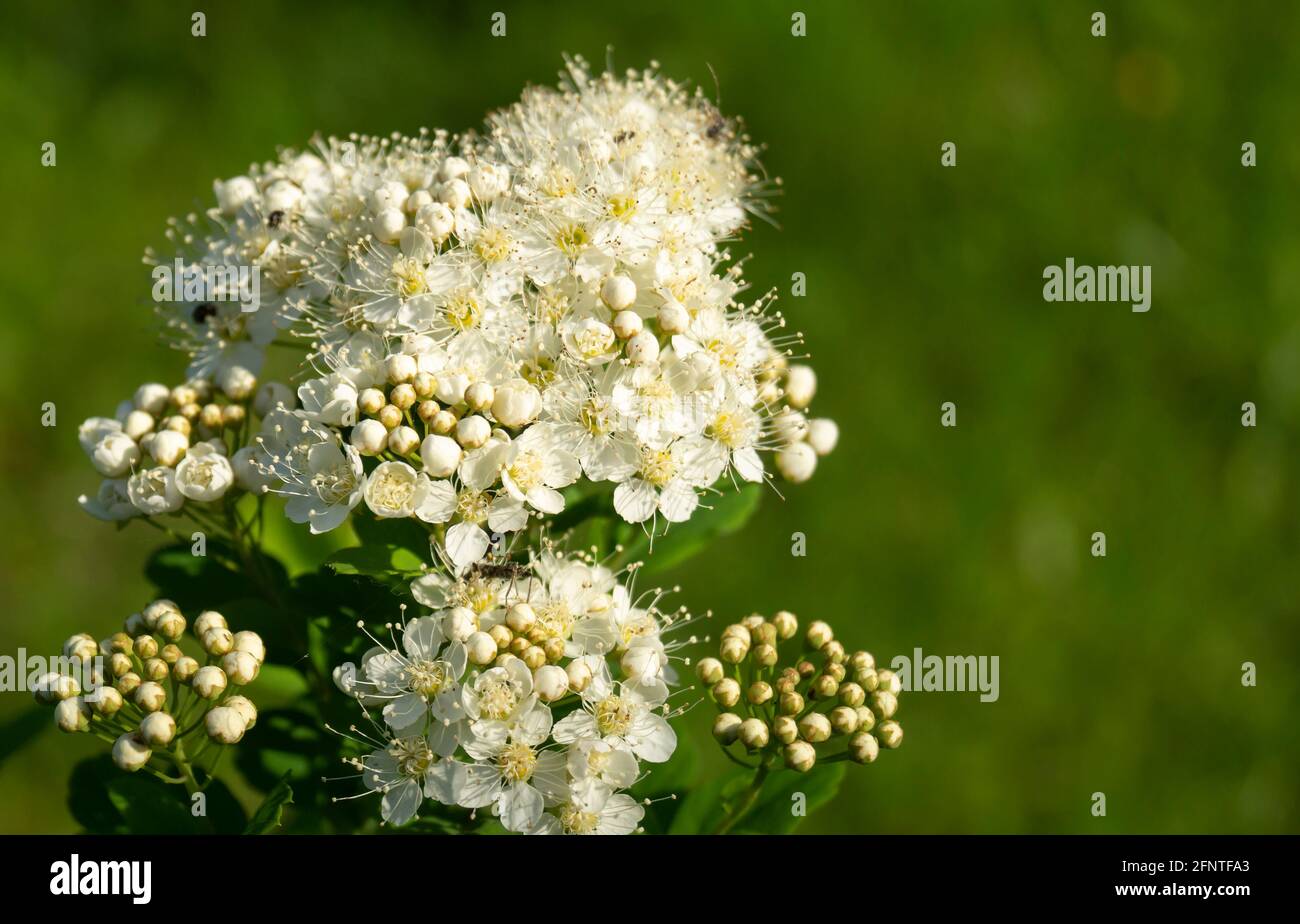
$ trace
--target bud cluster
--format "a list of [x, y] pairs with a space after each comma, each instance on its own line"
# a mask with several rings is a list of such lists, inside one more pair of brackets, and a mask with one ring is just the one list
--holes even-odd
[[[825, 621], [813, 621], [802, 631], [794, 614], [782, 610], [768, 620], [756, 613], [723, 630], [717, 656], [700, 659], [695, 673], [707, 687], [720, 712], [713, 724], [713, 736], [725, 749], [738, 742], [746, 751], [772, 757], [779, 751], [786, 767], [801, 772], [809, 772], [818, 761], [848, 759], [858, 763], [873, 763], [882, 747], [893, 749], [902, 743], [903, 729], [896, 719], [902, 682], [891, 670], [877, 668], [873, 656], [865, 651], [848, 652]], [[801, 642], [804, 651], [792, 662], [782, 659], [782, 646], [792, 647]]]
[[[85, 674], [86, 684], [67, 674], [51, 673], [39, 678], [34, 695], [38, 703], [54, 706], [56, 725], [65, 732], [90, 732], [112, 743], [112, 758], [119, 768], [132, 773], [145, 767], [158, 754], [165, 759], [152, 767], [157, 772], [174, 768], [188, 773], [188, 762], [205, 743], [200, 735], [219, 745], [237, 743], [256, 722], [258, 710], [250, 700], [236, 691], [256, 680], [267, 652], [259, 635], [251, 631], [231, 631], [224, 616], [215, 611], [203, 611], [190, 626], [175, 603], [161, 598], [125, 620], [122, 630], [100, 641], [83, 632], [65, 641], [63, 656], [96, 666]], [[187, 758], [185, 744], [194, 749]]]
[[197, 377], [174, 387], [148, 382], [118, 406], [113, 417], [91, 417], [79, 425], [79, 441], [97, 472], [104, 478], [94, 498], [83, 495], [79, 501], [84, 510], [99, 519], [117, 521], [139, 516], [175, 515], [188, 502], [204, 504], [222, 499], [233, 489], [261, 492], [269, 482], [258, 466], [255, 448], [248, 445], [253, 414], [262, 419], [278, 408], [294, 408], [294, 392], [278, 381], [259, 385], [256, 376], [242, 365], [224, 368], [216, 381]]

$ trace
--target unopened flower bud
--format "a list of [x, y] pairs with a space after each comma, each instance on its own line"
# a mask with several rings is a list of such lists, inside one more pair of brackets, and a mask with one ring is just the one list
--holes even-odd
[[470, 661], [475, 664], [480, 666], [489, 664], [495, 659], [498, 653], [498, 648], [494, 639], [484, 631], [474, 631], [466, 639], [464, 644]]
[[371, 386], [361, 391], [358, 397], [358, 408], [364, 414], [371, 416], [377, 415], [387, 402], [386, 397], [382, 391]]
[[215, 657], [224, 655], [233, 649], [233, 634], [229, 629], [221, 627], [215, 627], [206, 631], [201, 638], [201, 645], [207, 653]]
[[764, 681], [756, 681], [750, 685], [746, 693], [747, 701], [754, 705], [762, 705], [771, 700], [774, 694], [772, 686], [768, 683]]
[[824, 418], [808, 420], [807, 442], [819, 456], [825, 456], [831, 453], [837, 444], [839, 436], [838, 425], [832, 420]]
[[534, 688], [542, 702], [552, 703], [562, 698], [568, 691], [568, 677], [564, 669], [552, 664], [546, 664], [536, 669], [534, 676]]
[[407, 426], [400, 426], [388, 433], [387, 444], [388, 449], [399, 456], [406, 456], [414, 452], [420, 444], [419, 434], [412, 428]]
[[216, 628], [227, 628], [227, 623], [225, 617], [217, 611], [210, 610], [202, 612], [196, 620], [193, 627], [193, 631], [196, 637], [201, 638], [209, 629]]
[[881, 724], [876, 732], [876, 735], [880, 743], [887, 748], [893, 749], [898, 747], [901, 743], [903, 738], [903, 730], [900, 724], [894, 721], [886, 721]]
[[424, 372], [418, 372], [411, 383], [420, 402], [421, 406], [435, 394], [437, 383], [436, 378], [431, 374]]
[[387, 445], [388, 429], [383, 423], [376, 419], [367, 418], [360, 421], [353, 427], [349, 436], [349, 444], [362, 455], [371, 456], [377, 455], [383, 451]]
[[872, 695], [871, 704], [872, 711], [882, 719], [891, 719], [898, 710], [898, 700], [896, 696], [888, 691], [883, 689], [877, 691]]
[[143, 679], [160, 682], [166, 679], [170, 673], [170, 666], [160, 657], [154, 657], [146, 660], [143, 664]]
[[404, 418], [403, 410], [390, 402], [380, 409], [375, 419], [387, 430], [392, 430], [401, 424]]
[[157, 656], [159, 648], [158, 642], [151, 635], [140, 635], [135, 638], [133, 645], [133, 651], [141, 660]]
[[757, 718], [748, 718], [742, 722], [739, 732], [739, 738], [746, 748], [750, 750], [758, 750], [766, 747], [770, 739], [770, 729], [765, 722]]
[[192, 688], [203, 699], [214, 700], [227, 688], [228, 678], [222, 669], [214, 665], [208, 665], [200, 668], [192, 677]]
[[505, 383], [496, 389], [492, 405], [492, 415], [501, 425], [514, 429], [522, 427], [536, 418], [542, 407], [541, 393], [534, 386], [523, 380]]
[[661, 331], [669, 335], [684, 333], [688, 329], [690, 322], [690, 316], [685, 307], [676, 302], [668, 302], [658, 309], [657, 316], [657, 321]]
[[792, 365], [787, 372], [785, 389], [786, 401], [792, 407], [802, 410], [810, 404], [816, 391], [816, 375], [811, 367], [804, 365]]
[[816, 752], [812, 745], [804, 741], [795, 741], [784, 746], [783, 753], [786, 768], [800, 772], [807, 772], [812, 769], [816, 761]]
[[113, 687], [102, 687], [97, 689], [88, 701], [93, 711], [100, 716], [109, 717], [117, 713], [124, 704], [124, 700], [120, 692]]
[[829, 663], [839, 665], [845, 660], [846, 655], [844, 647], [838, 640], [831, 640], [820, 647], [820, 651]]
[[601, 286], [600, 296], [605, 305], [614, 311], [621, 311], [629, 307], [635, 301], [637, 294], [637, 287], [635, 283], [629, 276], [619, 274], [611, 276], [605, 279]]
[[204, 719], [205, 729], [209, 737], [220, 744], [234, 744], [241, 740], [246, 730], [245, 724], [242, 717], [236, 709], [226, 706], [219, 706], [207, 712]]
[[731, 712], [725, 712], [718, 715], [714, 720], [712, 728], [713, 735], [717, 741], [725, 747], [736, 741], [743, 723], [741, 717]]
[[901, 680], [895, 672], [891, 670], [886, 669], [877, 671], [878, 689], [888, 692], [896, 696], [902, 692], [902, 685]]
[[724, 678], [712, 686], [711, 691], [715, 701], [725, 708], [731, 708], [739, 702], [741, 694], [739, 683], [733, 678]]
[[118, 677], [113, 686], [125, 697], [132, 695], [140, 686], [143, 682], [141, 677], [133, 671], [129, 671]]
[[859, 670], [854, 672], [854, 682], [861, 686], [868, 693], [873, 693], [879, 686], [879, 679], [877, 671], [871, 668]]
[[877, 720], [875, 715], [868, 706], [864, 705], [855, 708], [859, 721], [859, 731], [870, 731], [875, 725]]
[[824, 672], [815, 678], [811, 686], [811, 694], [814, 698], [823, 700], [834, 698], [838, 692], [839, 684], [834, 676]]
[[241, 686], [251, 683], [256, 679], [260, 671], [260, 663], [251, 653], [244, 651], [232, 650], [223, 656], [221, 664], [222, 669], [231, 683]]
[[855, 707], [839, 706], [831, 710], [829, 717], [830, 724], [835, 734], [844, 735], [851, 734], [857, 730], [860, 724]]
[[254, 631], [244, 630], [233, 634], [233, 650], [250, 654], [259, 664], [265, 662], [266, 652], [265, 646], [260, 636]]
[[747, 642], [738, 636], [732, 635], [723, 638], [720, 647], [720, 655], [723, 661], [733, 664], [738, 663], [744, 659], [750, 650]]
[[839, 701], [843, 706], [856, 707], [862, 705], [865, 701], [865, 692], [861, 686], [853, 682], [847, 682], [840, 685], [838, 692]]
[[752, 657], [754, 662], [758, 665], [764, 667], [770, 667], [776, 665], [778, 658], [778, 654], [777, 650], [773, 645], [765, 643], [761, 643], [752, 650]]
[[792, 691], [790, 692], [782, 693], [779, 700], [779, 710], [781, 714], [789, 716], [798, 715], [805, 707], [805, 701], [803, 696], [797, 692]]
[[186, 619], [178, 613], [166, 613], [157, 620], [156, 631], [166, 639], [173, 642], [181, 638], [186, 628]]
[[783, 744], [790, 744], [798, 738], [798, 728], [796, 720], [790, 716], [781, 715], [774, 718], [772, 725], [772, 732], [775, 738]]
[[199, 670], [200, 666], [195, 658], [183, 656], [172, 666], [172, 675], [179, 683], [186, 683], [193, 679]]
[[565, 668], [570, 688], [575, 692], [581, 693], [589, 684], [592, 678], [592, 673], [589, 665], [584, 661], [574, 659]]
[[811, 623], [806, 630], [805, 638], [809, 648], [815, 650], [820, 649], [833, 639], [833, 632], [831, 628], [826, 622], [818, 620]]
[[446, 635], [453, 641], [464, 642], [477, 630], [477, 619], [473, 611], [467, 607], [460, 606], [450, 609], [443, 620], [443, 629]]
[[851, 759], [858, 763], [867, 764], [874, 762], [879, 753], [879, 743], [873, 735], [867, 732], [860, 732], [850, 739], [848, 749]]
[[[566, 645], [564, 639], [554, 636], [545, 640], [541, 646], [544, 652], [548, 662], [553, 664], [558, 662], [564, 657]], [[627, 655], [624, 656], [626, 661]]]
[[521, 634], [529, 632], [537, 623], [537, 617], [532, 607], [526, 601], [513, 604], [506, 612], [506, 623], [512, 631]]
[[815, 472], [818, 458], [812, 447], [805, 443], [795, 443], [778, 450], [775, 459], [777, 468], [784, 479], [794, 484], [800, 484], [809, 480]]
[[246, 696], [236, 695], [225, 700], [224, 706], [237, 712], [244, 724], [245, 731], [250, 730], [255, 726], [258, 714], [255, 706]]
[[832, 729], [829, 719], [823, 714], [816, 712], [812, 712], [800, 719], [798, 723], [801, 737], [812, 744], [825, 741], [831, 736]]
[[460, 445], [467, 449], [475, 449], [484, 445], [488, 440], [491, 434], [491, 426], [486, 419], [478, 415], [470, 415], [460, 420], [456, 426], [455, 438]]
[[626, 343], [626, 353], [629, 360], [635, 365], [649, 365], [658, 359], [660, 348], [657, 337], [650, 331], [644, 330], [629, 339]]
[[139, 727], [139, 735], [149, 747], [166, 747], [174, 738], [176, 731], [176, 724], [174, 718], [166, 712], [155, 712], [146, 716], [142, 721]]
[[696, 676], [704, 683], [710, 685], [715, 684], [724, 677], [724, 667], [717, 658], [707, 657], [700, 660], [696, 666]]
[[90, 722], [90, 707], [80, 695], [59, 701], [55, 707], [55, 722], [59, 729], [68, 733], [74, 733], [88, 730]]
[[159, 683], [152, 681], [144, 681], [136, 688], [133, 694], [133, 699], [136, 705], [146, 712], [156, 712], [163, 708], [166, 702], [166, 691]]
[[439, 411], [434, 415], [430, 425], [435, 433], [439, 435], [446, 435], [453, 434], [459, 421], [457, 415], [449, 410], [445, 409]]
[[786, 611], [779, 611], [772, 618], [771, 623], [775, 628], [778, 635], [781, 640], [786, 640], [794, 636], [798, 630], [798, 621], [796, 617], [793, 613]]
[[385, 362], [385, 371], [390, 384], [395, 385], [412, 382], [418, 370], [416, 357], [405, 353], [396, 353], [388, 356]]
[[504, 624], [497, 624], [488, 629], [487, 633], [495, 642], [499, 651], [507, 650], [514, 638], [514, 636], [510, 629]]
[[115, 742], [112, 749], [112, 759], [116, 766], [125, 771], [130, 772], [138, 771], [148, 763], [153, 753], [137, 732], [130, 732], [120, 736]]
[[544, 648], [538, 645], [532, 645], [519, 656], [531, 670], [537, 670], [547, 662], [547, 657]]
[[644, 328], [644, 323], [641, 317], [633, 311], [621, 311], [613, 317], [612, 326], [615, 334], [619, 339], [626, 340], [640, 333]]
[[776, 647], [779, 640], [778, 634], [775, 626], [769, 622], [765, 621], [751, 629], [751, 633], [756, 643]]
[[412, 384], [404, 383], [393, 387], [389, 394], [389, 403], [400, 411], [406, 411], [417, 403], [418, 397]]

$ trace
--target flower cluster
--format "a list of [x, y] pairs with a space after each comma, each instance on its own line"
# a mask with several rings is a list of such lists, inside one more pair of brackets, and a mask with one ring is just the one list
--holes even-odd
[[657, 608], [660, 588], [635, 597], [631, 585], [636, 565], [619, 574], [584, 555], [548, 550], [531, 556], [527, 564], [478, 565], [456, 578], [433, 570], [414, 581], [412, 592], [429, 613], [384, 627], [388, 634], [364, 655], [359, 668], [347, 663], [334, 671], [337, 685], [358, 700], [374, 728], [362, 740], [374, 749], [364, 757], [348, 758], [369, 791], [380, 793], [383, 821], [397, 826], [414, 819], [424, 799], [474, 809], [489, 807], [509, 831], [537, 833], [631, 833], [638, 827], [645, 809], [625, 791], [641, 777], [639, 762], [660, 763], [670, 759], [678, 741], [670, 725], [669, 684], [675, 681], [669, 654], [680, 643], [665, 641], [665, 631], [685, 626], [691, 619], [681, 610], [665, 614]]
[[[782, 668], [780, 646], [799, 635], [798, 619], [784, 610], [768, 620], [756, 614], [726, 628], [721, 637], [718, 658], [706, 657], [696, 664], [697, 675], [709, 688], [720, 712], [713, 724], [713, 735], [724, 748], [738, 742], [749, 752], [774, 752], [779, 747], [786, 767], [803, 773], [811, 770], [818, 760], [848, 758], [859, 763], [873, 763], [881, 746], [892, 749], [900, 746], [904, 731], [895, 719], [902, 682], [890, 669], [877, 670], [873, 656], [864, 650], [848, 654], [827, 623], [814, 620], [802, 635], [808, 655]], [[834, 755], [828, 753], [829, 743], [845, 739], [847, 747]]]
[[251, 264], [270, 282], [258, 311], [185, 302], [167, 312], [174, 338], [192, 352], [194, 375], [254, 374], [278, 330], [299, 335], [316, 376], [301, 384], [293, 446], [273, 446], [263, 460], [265, 472], [297, 501], [290, 516], [319, 532], [339, 525], [362, 499], [380, 517], [414, 517], [439, 527], [458, 568], [484, 556], [489, 532], [508, 533], [564, 508], [562, 489], [582, 478], [613, 484], [613, 506], [628, 523], [684, 522], [716, 483], [767, 480], [762, 452], [774, 452], [777, 471], [791, 481], [805, 481], [837, 438], [834, 423], [805, 418], [816, 387], [812, 369], [789, 361], [800, 336], [783, 334], [785, 321], [765, 296], [743, 304], [741, 270], [723, 247], [764, 204], [755, 147], [703, 97], [651, 71], [594, 77], [576, 60], [559, 90], [530, 88], [518, 104], [490, 116], [482, 134], [333, 138], [216, 185], [217, 204], [204, 219], [171, 230], [198, 265]]
[[201, 613], [190, 628], [199, 658], [186, 653], [184, 645], [187, 621], [173, 601], [156, 600], [126, 619], [122, 630], [99, 642], [86, 632], [69, 637], [62, 650], [66, 664], [80, 665], [81, 671], [53, 671], [38, 679], [34, 694], [39, 703], [54, 706], [56, 723], [65, 732], [91, 732], [112, 743], [112, 759], [120, 768], [131, 773], [147, 767], [159, 775], [175, 769], [193, 783], [191, 761], [200, 750], [193, 738], [187, 743], [196, 750], [187, 756], [184, 744], [198, 730], [217, 745], [237, 743], [256, 722], [257, 709], [247, 697], [234, 692], [257, 678], [266, 654], [262, 639], [252, 631], [231, 632], [223, 615], [212, 610]]
[[78, 501], [87, 512], [101, 520], [118, 521], [134, 517], [176, 514], [189, 502], [206, 504], [220, 500], [233, 490], [260, 492], [267, 484], [257, 446], [248, 445], [252, 415], [265, 419], [277, 410], [284, 416], [296, 405], [292, 390], [277, 381], [259, 385], [253, 374], [241, 366], [225, 369], [216, 383], [199, 377], [171, 388], [159, 383], [145, 383], [119, 405], [113, 417], [93, 417], [82, 422], [78, 433], [80, 444], [103, 479], [95, 497], [81, 496]]

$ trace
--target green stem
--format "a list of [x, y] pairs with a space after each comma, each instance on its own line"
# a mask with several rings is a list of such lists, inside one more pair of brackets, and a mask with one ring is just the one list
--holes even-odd
[[770, 764], [765, 761], [759, 766], [751, 783], [735, 805], [715, 828], [712, 833], [720, 835], [729, 833], [754, 804], [770, 771]]

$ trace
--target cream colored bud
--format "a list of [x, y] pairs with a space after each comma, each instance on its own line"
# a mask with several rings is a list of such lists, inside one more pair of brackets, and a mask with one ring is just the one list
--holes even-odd
[[554, 637], [550, 637], [541, 645], [548, 661], [552, 663], [557, 663], [563, 658], [565, 651], [565, 643], [562, 638]]
[[448, 611], [443, 620], [443, 628], [446, 635], [453, 641], [464, 642], [477, 630], [477, 618], [473, 610], [463, 606], [457, 606]]
[[233, 708], [226, 706], [219, 706], [208, 711], [204, 718], [205, 730], [209, 737], [220, 744], [234, 744], [241, 740], [246, 730], [246, 726], [240, 713]]
[[786, 640], [794, 636], [798, 630], [798, 621], [795, 615], [788, 611], [779, 611], [772, 618], [771, 623], [775, 628], [778, 635], [781, 640]]
[[816, 764], [816, 752], [812, 745], [804, 741], [795, 741], [784, 746], [783, 753], [786, 768], [800, 772], [808, 772]]
[[157, 655], [159, 648], [158, 641], [149, 635], [140, 635], [135, 638], [133, 645], [133, 650], [137, 657], [141, 659], [148, 659]]
[[819, 456], [829, 455], [837, 445], [839, 434], [838, 426], [833, 420], [822, 418], [808, 420], [807, 442]]
[[186, 628], [186, 619], [178, 613], [168, 613], [158, 619], [156, 631], [166, 639], [173, 642], [181, 638]]
[[[375, 419], [387, 430], [392, 430], [401, 424], [404, 418], [402, 409], [389, 402], [381, 408]], [[360, 421], [364, 424], [367, 421]]]
[[751, 717], [742, 722], [739, 732], [739, 738], [746, 748], [752, 751], [766, 747], [770, 739], [770, 730], [767, 724], [760, 719]]
[[229, 629], [221, 627], [215, 627], [204, 632], [201, 641], [203, 649], [210, 655], [215, 657], [224, 655], [233, 649], [233, 634]]
[[748, 627], [740, 623], [734, 623], [727, 626], [722, 633], [722, 638], [725, 639], [733, 637], [741, 639], [747, 647], [752, 644], [753, 638]]
[[431, 434], [425, 438], [420, 448], [421, 458], [425, 473], [435, 478], [445, 478], [451, 476], [456, 470], [463, 456], [463, 450], [455, 440], [445, 436]]
[[487, 633], [495, 642], [499, 651], [507, 650], [514, 638], [514, 636], [510, 629], [504, 624], [498, 624], [488, 629]]
[[854, 707], [859, 720], [859, 731], [870, 731], [876, 724], [876, 717], [869, 707], [865, 705]]
[[861, 686], [853, 682], [847, 682], [840, 685], [838, 692], [839, 701], [843, 706], [856, 707], [862, 705], [865, 701], [865, 692]]
[[152, 756], [152, 752], [137, 732], [130, 732], [120, 736], [115, 742], [112, 749], [112, 759], [116, 766], [127, 772], [136, 772], [147, 764]]
[[805, 638], [809, 648], [815, 650], [820, 649], [833, 639], [833, 632], [830, 626], [826, 622], [818, 620], [811, 623], [806, 630]]
[[790, 406], [801, 410], [807, 408], [815, 395], [817, 382], [815, 372], [811, 367], [804, 365], [791, 365], [787, 372], [785, 388], [786, 401]]
[[153, 430], [155, 423], [154, 417], [145, 411], [135, 410], [128, 414], [122, 426], [122, 432], [133, 440], [138, 441]]
[[741, 694], [740, 684], [733, 678], [725, 678], [714, 684], [711, 689], [712, 695], [715, 701], [725, 708], [731, 708], [739, 702]]
[[120, 692], [113, 687], [102, 687], [97, 689], [88, 701], [93, 711], [100, 716], [109, 717], [117, 713], [124, 704], [124, 700]]
[[233, 650], [250, 654], [259, 664], [265, 662], [266, 652], [265, 646], [260, 636], [254, 631], [244, 630], [233, 634]]
[[416, 357], [405, 353], [396, 353], [388, 356], [385, 362], [385, 369], [388, 381], [392, 386], [412, 382], [418, 370]]
[[152, 681], [144, 681], [136, 688], [133, 694], [133, 700], [137, 706], [146, 712], [156, 712], [162, 709], [166, 702], [166, 691], [159, 683]]
[[418, 396], [412, 384], [404, 383], [395, 386], [390, 390], [389, 399], [391, 405], [402, 411], [408, 410], [418, 402]]
[[874, 692], [879, 686], [879, 679], [877, 671], [871, 668], [859, 670], [854, 673], [854, 682], [858, 684], [868, 693]]
[[466, 449], [475, 449], [484, 445], [488, 440], [491, 434], [491, 426], [486, 419], [478, 415], [470, 415], [459, 421], [456, 426], [456, 441]]
[[777, 646], [779, 639], [776, 628], [772, 623], [764, 621], [750, 631], [757, 643], [768, 645], [774, 648]]
[[552, 664], [546, 664], [536, 669], [534, 673], [534, 688], [541, 700], [546, 703], [552, 703], [567, 695], [569, 683], [567, 674], [564, 669]]
[[371, 416], [377, 415], [388, 402], [383, 392], [376, 388], [370, 387], [361, 391], [358, 397], [358, 408], [364, 414]]
[[233, 650], [222, 657], [221, 666], [231, 683], [239, 686], [243, 686], [253, 682], [257, 677], [260, 671], [261, 664], [253, 655], [246, 651]]
[[756, 705], [763, 705], [772, 699], [774, 692], [771, 684], [764, 681], [756, 681], [750, 685], [746, 692], [746, 697], [749, 703]]
[[848, 665], [854, 672], [869, 669], [874, 669], [875, 665], [874, 657], [868, 652], [864, 651], [856, 651], [848, 659]]
[[838, 640], [831, 640], [820, 647], [820, 651], [829, 663], [838, 665], [842, 664], [846, 657], [844, 646]]
[[886, 669], [877, 671], [878, 689], [888, 692], [896, 696], [902, 692], [902, 686], [901, 681], [897, 674], [891, 670]]
[[221, 668], [213, 665], [200, 667], [192, 677], [192, 688], [203, 699], [214, 700], [226, 689], [228, 682], [227, 676]]
[[430, 425], [436, 434], [443, 435], [451, 434], [455, 431], [458, 421], [457, 415], [449, 410], [443, 409], [434, 414]]
[[660, 348], [657, 337], [651, 331], [643, 330], [626, 341], [626, 355], [633, 364], [640, 365], [649, 365], [658, 359]]
[[874, 762], [878, 755], [879, 749], [879, 744], [877, 740], [871, 733], [861, 732], [850, 739], [848, 749], [851, 759], [858, 763], [867, 764]]
[[139, 737], [151, 747], [166, 747], [172, 740], [176, 733], [176, 724], [174, 718], [166, 712], [154, 712], [143, 719], [139, 727]]
[[532, 645], [519, 656], [530, 669], [535, 671], [547, 663], [546, 650], [539, 645]]
[[132, 695], [139, 687], [143, 682], [141, 677], [133, 671], [129, 671], [117, 678], [113, 686], [125, 697]]
[[91, 711], [85, 700], [80, 695], [57, 702], [54, 712], [56, 725], [59, 729], [67, 733], [74, 733], [89, 730]]
[[89, 662], [99, 655], [99, 644], [88, 634], [82, 633], [71, 637], [64, 643], [63, 650], [64, 657], [77, 658], [84, 662]]
[[790, 692], [782, 693], [779, 700], [779, 710], [781, 714], [789, 716], [795, 716], [802, 712], [805, 707], [805, 701], [803, 696], [797, 692], [792, 691]]
[[[421, 409], [425, 403], [434, 403], [427, 400], [432, 398], [436, 390], [437, 382], [435, 377], [429, 373], [418, 372], [412, 381], [417, 397], [421, 399]], [[423, 410], [420, 415], [424, 417]], [[436, 402], [435, 407], [434, 413], [436, 413]]]
[[174, 467], [181, 461], [189, 447], [189, 440], [187, 434], [179, 432], [174, 429], [165, 429], [151, 436], [148, 448], [149, 453], [161, 466]]
[[633, 311], [621, 311], [613, 318], [612, 325], [615, 334], [619, 339], [626, 340], [642, 332], [644, 325], [642, 318]]
[[839, 706], [831, 710], [829, 718], [832, 729], [835, 734], [844, 735], [851, 734], [857, 730], [860, 724], [855, 707]]
[[704, 684], [713, 685], [723, 678], [725, 669], [717, 658], [707, 657], [700, 660], [696, 666], [696, 675]]
[[565, 668], [570, 688], [575, 692], [582, 693], [591, 682], [592, 674], [590, 667], [584, 660], [572, 660]]
[[898, 698], [887, 690], [878, 690], [872, 695], [871, 706], [872, 711], [882, 719], [891, 719], [898, 710]]
[[160, 657], [154, 657], [146, 660], [143, 664], [143, 679], [159, 682], [163, 681], [169, 676], [170, 670], [170, 666]]
[[195, 658], [183, 656], [172, 666], [172, 677], [181, 683], [187, 683], [194, 678], [201, 667]]
[[794, 718], [782, 715], [775, 718], [772, 724], [772, 734], [781, 744], [790, 744], [798, 738], [798, 726]]
[[201, 639], [204, 633], [213, 628], [227, 628], [227, 623], [225, 617], [217, 611], [208, 610], [201, 613], [194, 623], [193, 630], [195, 636]]
[[513, 604], [507, 611], [506, 623], [512, 631], [522, 634], [530, 631], [537, 624], [537, 617], [532, 607], [526, 601]]
[[224, 704], [227, 708], [234, 709], [239, 715], [245, 726], [245, 731], [250, 730], [255, 726], [258, 713], [256, 707], [246, 696], [236, 695], [228, 698]]
[[903, 738], [903, 730], [900, 724], [894, 721], [887, 721], [882, 723], [876, 733], [880, 743], [887, 748], [892, 749], [899, 747]]
[[830, 721], [824, 714], [813, 712], [800, 719], [798, 723], [801, 737], [806, 741], [813, 743], [826, 741], [831, 735], [832, 730]]
[[495, 399], [495, 390], [491, 384], [481, 381], [471, 384], [465, 391], [465, 402], [472, 411], [479, 412], [485, 411], [492, 407]]
[[784, 479], [794, 484], [800, 484], [809, 480], [814, 473], [817, 465], [817, 455], [807, 443], [794, 443], [779, 450], [776, 454], [776, 467]]
[[495, 659], [498, 653], [498, 648], [494, 639], [485, 632], [475, 631], [468, 636], [464, 643], [470, 662], [480, 666], [489, 664]]
[[753, 661], [760, 666], [765, 667], [772, 667], [777, 663], [778, 657], [778, 652], [775, 646], [767, 643], [761, 643], [754, 647], [752, 651]]
[[829, 674], [822, 673], [816, 677], [811, 687], [811, 694], [818, 699], [829, 699], [835, 697], [838, 692], [839, 684], [835, 677]]
[[[605, 279], [600, 290], [600, 296], [605, 305], [614, 311], [621, 311], [632, 305], [637, 296], [637, 287], [635, 283], [629, 276], [619, 274], [611, 276]], [[618, 335], [626, 339], [624, 335]]]
[[718, 715], [714, 720], [712, 728], [713, 735], [717, 741], [725, 747], [736, 741], [743, 723], [741, 717], [731, 712], [725, 712]]
[[722, 639], [720, 647], [720, 655], [723, 661], [733, 664], [738, 663], [744, 659], [749, 651], [749, 644], [739, 637], [733, 635]]

